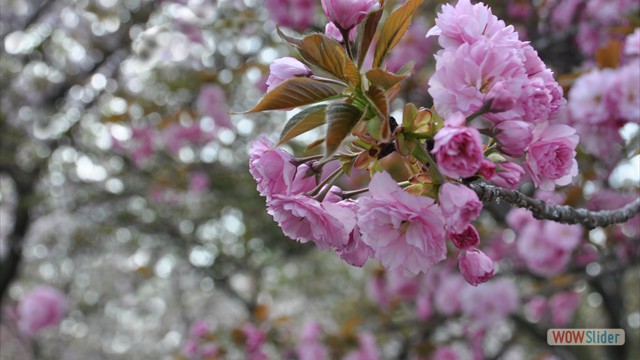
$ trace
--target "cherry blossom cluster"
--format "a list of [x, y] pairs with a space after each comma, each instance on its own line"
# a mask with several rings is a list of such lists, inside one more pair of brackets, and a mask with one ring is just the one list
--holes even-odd
[[[491, 9], [482, 3], [473, 5], [469, 0], [460, 0], [455, 6], [445, 5], [426, 37], [437, 36], [442, 49], [436, 55], [436, 69], [428, 84], [434, 104], [433, 112], [444, 119], [443, 124], [428, 127], [434, 132], [427, 135], [426, 152], [423, 157], [433, 191], [407, 191], [388, 173], [381, 168], [374, 170], [366, 193], [355, 194], [335, 186], [342, 172], [324, 173], [322, 167], [334, 159], [297, 159], [263, 137], [254, 142], [250, 151], [250, 171], [257, 182], [259, 193], [267, 199], [267, 209], [288, 237], [303, 242], [314, 242], [320, 249], [333, 251], [353, 266], [362, 266], [369, 258], [378, 259], [387, 270], [415, 274], [427, 271], [446, 258], [448, 238], [458, 254], [458, 267], [464, 279], [474, 286], [487, 281], [494, 275], [494, 261], [479, 249], [480, 235], [472, 223], [479, 217], [483, 207], [477, 195], [464, 184], [475, 178], [483, 178], [508, 189], [517, 189], [526, 171], [536, 187], [548, 191], [571, 182], [578, 172], [575, 150], [579, 139], [573, 127], [560, 123], [566, 106], [563, 91], [531, 45], [518, 39], [518, 32], [493, 15]], [[371, 0], [348, 1], [322, 0], [322, 6], [329, 20], [325, 31], [328, 37], [342, 42], [348, 55], [355, 31], [368, 14], [379, 9], [379, 2]], [[305, 77], [318, 79], [308, 65], [292, 57], [274, 60], [267, 83], [269, 92], [287, 85], [290, 79]], [[392, 152], [403, 147], [397, 141], [393, 146], [383, 145]], [[389, 125], [391, 131], [398, 132], [398, 124]], [[567, 254], [574, 247], [567, 242]]]
[[568, 122], [576, 128], [581, 138], [581, 144], [586, 152], [603, 159], [612, 159], [620, 156], [620, 149], [613, 145], [623, 143], [619, 131], [627, 122], [640, 123], [640, 29], [636, 29], [634, 33], [627, 36], [622, 55], [622, 65], [616, 68], [593, 69], [583, 74], [577, 78], [568, 95]]

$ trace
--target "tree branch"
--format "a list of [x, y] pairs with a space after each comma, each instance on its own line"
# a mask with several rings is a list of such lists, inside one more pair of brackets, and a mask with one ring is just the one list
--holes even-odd
[[469, 183], [469, 187], [476, 192], [482, 202], [489, 202], [495, 200], [502, 200], [520, 208], [524, 208], [532, 212], [533, 216], [537, 219], [542, 220], [550, 220], [566, 224], [581, 224], [590, 229], [609, 226], [614, 224], [623, 223], [640, 213], [640, 198], [635, 199], [634, 201], [621, 208], [614, 210], [591, 211], [581, 208], [574, 208], [570, 206], [562, 205], [550, 205], [541, 200], [531, 198], [517, 191], [505, 189], [500, 187], [482, 182]]

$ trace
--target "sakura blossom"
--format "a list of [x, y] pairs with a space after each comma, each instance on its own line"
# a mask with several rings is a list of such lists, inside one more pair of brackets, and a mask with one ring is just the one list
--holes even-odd
[[368, 13], [377, 10], [380, 6], [379, 2], [375, 0], [356, 0], [352, 1], [348, 0], [322, 0], [321, 3], [324, 11], [328, 19], [338, 27], [344, 30], [350, 30], [364, 20]]
[[432, 266], [445, 258], [446, 252], [444, 236], [444, 220], [437, 204], [430, 198], [417, 196], [404, 192], [391, 177], [388, 173], [376, 173], [373, 177], [369, 186], [370, 195], [359, 199], [358, 220], [358, 225], [362, 234], [362, 241], [373, 249], [375, 258], [380, 260], [387, 269], [392, 270], [400, 268], [409, 273], [427, 272]]
[[284, 57], [275, 60], [270, 66], [270, 74], [267, 80], [267, 92], [276, 87], [286, 80], [297, 77], [305, 77], [311, 75], [311, 70], [304, 64], [298, 60], [292, 57]]
[[38, 286], [23, 296], [17, 306], [17, 316], [18, 320], [17, 325], [20, 331], [25, 335], [31, 337], [36, 335], [45, 328], [58, 325], [64, 317], [67, 309], [67, 296], [59, 290], [48, 286]]

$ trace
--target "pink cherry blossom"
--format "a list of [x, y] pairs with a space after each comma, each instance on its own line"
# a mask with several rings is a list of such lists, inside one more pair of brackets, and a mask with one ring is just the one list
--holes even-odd
[[299, 360], [323, 360], [328, 358], [328, 351], [325, 345], [321, 341], [322, 327], [316, 322], [312, 321], [305, 324], [301, 331], [299, 343], [298, 344], [296, 350]]
[[435, 350], [430, 359], [433, 360], [457, 360], [462, 359], [462, 358], [455, 349], [451, 346], [440, 346]]
[[[497, 91], [491, 92], [494, 85], [499, 85], [501, 93], [510, 92], [514, 99], [519, 99], [529, 81], [522, 60], [522, 51], [519, 47], [510, 47], [486, 40], [480, 40], [472, 44], [464, 43], [457, 48], [447, 49], [436, 54], [436, 70], [429, 80], [429, 94], [433, 97], [435, 107], [438, 113], [446, 117], [454, 112], [459, 111], [468, 116], [482, 108], [486, 103], [493, 100]], [[488, 118], [497, 120], [517, 118], [523, 116], [523, 110], [517, 107], [508, 111], [497, 113], [487, 114]]]
[[534, 296], [525, 304], [524, 308], [527, 315], [532, 318], [538, 321], [543, 317], [546, 311], [547, 307], [547, 299], [543, 296]]
[[499, 186], [507, 189], [511, 189], [515, 190], [519, 187], [520, 181], [525, 172], [519, 165], [513, 162], [505, 162], [498, 165], [495, 174], [490, 179], [493, 183]]
[[374, 174], [369, 187], [370, 196], [359, 198], [358, 225], [362, 234], [362, 240], [373, 249], [375, 258], [379, 259], [385, 268], [391, 270], [399, 268], [414, 274], [428, 271], [432, 266], [445, 258], [446, 250], [444, 235], [444, 222], [440, 210], [433, 200], [427, 197], [413, 195], [403, 191], [387, 172]]
[[291, 163], [293, 156], [282, 149], [274, 148], [275, 144], [263, 136], [261, 136], [251, 144], [249, 165], [250, 171], [257, 183], [257, 188], [260, 194], [268, 198], [276, 194], [299, 194], [312, 190], [316, 185], [313, 177], [306, 177], [307, 165], [302, 165], [297, 167]]
[[380, 356], [376, 345], [374, 336], [370, 333], [366, 332], [358, 335], [358, 341], [359, 347], [357, 350], [350, 353], [343, 360], [378, 360]]
[[489, 108], [490, 112], [502, 112], [507, 111], [513, 108], [516, 104], [517, 99], [511, 91], [510, 91], [508, 83], [504, 81], [497, 81], [490, 89], [485, 97], [486, 102], [490, 103]]
[[640, 59], [629, 64], [617, 69], [617, 75], [612, 89], [617, 89], [620, 93], [614, 94], [615, 110], [617, 117], [625, 121], [640, 122]]
[[581, 123], [597, 124], [605, 122], [609, 120], [614, 112], [614, 102], [609, 95], [609, 91], [616, 80], [616, 72], [611, 69], [605, 69], [601, 70], [595, 70], [581, 76], [576, 80], [568, 94], [568, 107], [572, 118]]
[[452, 127], [448, 126], [438, 131], [434, 138], [435, 141], [432, 153], [435, 154], [439, 169], [445, 175], [453, 178], [473, 176], [480, 168], [484, 158], [480, 134], [477, 129], [464, 126], [458, 127]]
[[268, 211], [281, 228], [284, 234], [293, 239], [303, 242], [313, 241], [321, 249], [326, 250], [332, 248], [342, 248], [348, 243], [350, 234], [356, 224], [356, 214], [348, 208], [332, 203], [321, 203], [316, 200], [304, 195], [285, 195], [275, 194], [268, 202]]
[[434, 294], [434, 304], [439, 313], [446, 316], [452, 315], [461, 310], [461, 298], [460, 294], [463, 289], [470, 286], [465, 281], [463, 277], [456, 273], [450, 273], [441, 280]]
[[190, 145], [202, 146], [216, 138], [214, 134], [203, 130], [198, 122], [187, 125], [183, 125], [178, 123], [169, 126], [163, 130], [162, 136], [166, 149], [171, 153], [176, 154], [184, 147]]
[[461, 233], [466, 231], [469, 223], [478, 217], [483, 207], [482, 203], [479, 200], [477, 194], [466, 186], [447, 182], [442, 185], [439, 191], [439, 197], [440, 208], [445, 219], [448, 231], [454, 233]]
[[488, 179], [492, 178], [495, 174], [496, 168], [497, 168], [496, 164], [489, 160], [485, 158], [481, 162], [480, 169], [478, 170], [478, 174], [486, 179]]
[[223, 89], [216, 85], [206, 85], [201, 88], [196, 102], [198, 111], [201, 116], [207, 116], [213, 119], [214, 123], [219, 127], [231, 129], [233, 128], [229, 114], [228, 101], [225, 93]]
[[640, 56], [640, 28], [636, 28], [635, 31], [626, 38], [624, 48], [624, 54], [628, 56]]
[[248, 323], [243, 325], [241, 329], [244, 334], [246, 338], [245, 343], [245, 349], [247, 356], [247, 360], [266, 360], [267, 358], [266, 354], [262, 348], [266, 340], [266, 336], [264, 332], [252, 324]]
[[313, 25], [316, 5], [315, 0], [266, 0], [265, 5], [272, 19], [280, 26], [292, 28], [298, 30], [304, 30]]
[[58, 325], [62, 319], [67, 308], [67, 300], [66, 295], [54, 288], [47, 286], [38, 286], [26, 294], [19, 302], [17, 306], [18, 328], [25, 336], [33, 336], [46, 327]]
[[493, 129], [493, 135], [498, 144], [498, 149], [505, 154], [515, 157], [519, 157], [523, 155], [525, 150], [533, 140], [533, 126], [527, 122], [516, 120], [499, 122]]
[[[336, 253], [344, 260], [352, 266], [361, 267], [365, 264], [368, 259], [373, 257], [374, 254], [372, 249], [362, 240], [362, 236], [359, 227], [356, 225], [350, 233], [348, 241], [344, 246], [336, 248]], [[345, 207], [357, 214], [358, 209], [358, 203], [350, 200], [346, 200], [337, 202], [337, 205]], [[325, 197], [325, 203], [327, 200]]]
[[462, 250], [458, 259], [459, 269], [465, 280], [471, 285], [476, 286], [487, 281], [493, 277], [494, 273], [494, 266], [493, 261], [481, 251], [476, 249], [472, 249], [468, 250]]
[[486, 328], [499, 322], [517, 311], [520, 300], [519, 292], [515, 284], [512, 279], [500, 278], [476, 287], [470, 286], [466, 286], [459, 295], [461, 298], [462, 311], [479, 325]]
[[535, 274], [545, 276], [551, 276], [561, 273], [569, 263], [572, 251], [579, 245], [583, 232], [582, 226], [576, 225], [572, 225], [562, 224], [551, 221], [547, 221], [529, 220], [521, 229], [517, 231], [517, 239], [516, 239], [518, 254], [523, 258], [528, 269]]
[[189, 191], [190, 191], [196, 194], [200, 194], [204, 193], [207, 189], [209, 185], [209, 181], [208, 176], [203, 172], [197, 171], [189, 174]]
[[380, 5], [377, 0], [321, 0], [322, 7], [329, 21], [333, 22], [336, 26], [345, 30], [350, 30], [364, 20], [369, 13], [378, 9]]
[[189, 336], [192, 338], [200, 338], [204, 336], [209, 333], [210, 330], [208, 322], [205, 320], [198, 320], [192, 324], [190, 329], [189, 332]]
[[[343, 38], [341, 33], [339, 29], [331, 22], [330, 22], [326, 24], [325, 29], [325, 35], [339, 42], [343, 42]], [[356, 28], [354, 27], [349, 33], [349, 39], [350, 41], [354, 41], [356, 36]]]
[[454, 245], [459, 249], [469, 249], [478, 246], [480, 241], [480, 237], [478, 232], [474, 226], [469, 224], [465, 230], [459, 233], [455, 233], [447, 232], [447, 235]]
[[514, 31], [512, 26], [507, 26], [493, 14], [490, 8], [483, 3], [471, 4], [470, 0], [459, 0], [455, 6], [445, 4], [435, 20], [436, 24], [427, 34], [427, 37], [432, 36], [438, 36], [439, 43], [444, 49], [461, 46], [463, 43], [472, 44], [480, 40], [491, 39], [492, 41], [505, 43], [509, 45], [519, 43], [518, 36]]
[[555, 293], [549, 300], [548, 303], [551, 313], [551, 321], [554, 326], [565, 326], [570, 324], [576, 310], [580, 303], [581, 298], [578, 293], [572, 291], [568, 292]]
[[422, 295], [415, 298], [416, 314], [420, 320], [425, 321], [429, 320], [433, 314], [433, 306], [432, 301], [430, 296]]
[[526, 156], [526, 166], [535, 186], [543, 190], [550, 191], [554, 190], [556, 184], [562, 186], [569, 184], [578, 173], [578, 165], [575, 159], [576, 153], [575, 149], [580, 138], [575, 134], [575, 130], [569, 126], [559, 124], [536, 130], [534, 134], [534, 140], [529, 147]]
[[298, 60], [292, 57], [285, 57], [274, 60], [270, 67], [270, 74], [266, 84], [268, 85], [267, 92], [276, 87], [286, 80], [297, 77], [305, 77], [311, 75], [311, 70], [304, 64]]

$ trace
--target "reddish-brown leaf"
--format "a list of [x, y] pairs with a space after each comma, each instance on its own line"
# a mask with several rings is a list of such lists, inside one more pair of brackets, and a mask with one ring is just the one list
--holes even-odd
[[299, 77], [286, 80], [281, 84], [267, 93], [253, 109], [243, 112], [250, 113], [271, 110], [276, 110], [289, 109], [322, 101], [341, 94], [342, 89], [334, 85], [304, 77]]
[[380, 35], [374, 54], [373, 67], [376, 68], [381, 67], [387, 55], [393, 47], [397, 44], [407, 31], [411, 23], [413, 14], [421, 4], [423, 0], [406, 0], [408, 1], [390, 14], [383, 26]]

